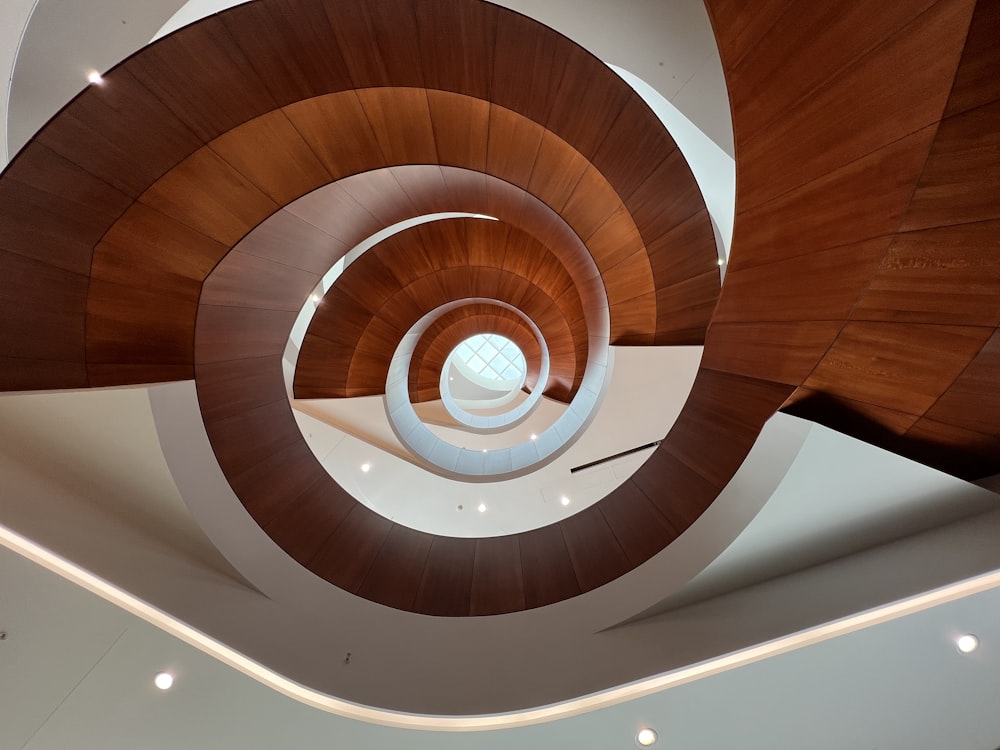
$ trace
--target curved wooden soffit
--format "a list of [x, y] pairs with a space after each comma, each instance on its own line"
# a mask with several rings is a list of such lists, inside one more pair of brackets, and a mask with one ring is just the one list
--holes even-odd
[[[558, 259], [533, 237], [501, 222], [476, 219], [449, 219], [407, 229], [367, 251], [344, 272], [318, 306], [302, 343], [295, 372], [294, 393], [297, 398], [330, 398], [384, 393], [390, 361], [404, 334], [427, 313], [454, 300], [466, 298], [493, 298], [521, 310], [539, 327], [552, 357], [551, 374], [556, 382], [548, 386], [548, 395], [563, 401], [571, 400], [583, 376], [589, 341], [580, 294]], [[469, 315], [477, 313], [477, 307], [465, 306], [449, 315], [452, 320], [464, 309]], [[433, 381], [435, 373], [416, 373], [417, 380]], [[601, 294], [591, 304], [606, 305]]]
[[[323, 472], [302, 441], [278, 381], [281, 348], [296, 311], [327, 267], [359, 240], [400, 219], [445, 209], [486, 213], [527, 232], [552, 252], [583, 243], [597, 267], [597, 276], [574, 280], [578, 292], [597, 283], [607, 293], [613, 342], [620, 344], [700, 343], [720, 283], [710, 222], [689, 168], [647, 106], [598, 60], [550, 30], [514, 13], [479, 2], [369, 4], [262, 0], [208, 18], [137, 53], [75, 99], [34, 138], [0, 179], [0, 209], [5, 212], [0, 245], [12, 281], [5, 289], [3, 388], [78, 387], [196, 377], [205, 421], [220, 464], [243, 503], [274, 539], [303, 564], [343, 588], [391, 606], [439, 615], [489, 614], [539, 606], [597, 587], [645, 560], [672, 540], [714, 497], [714, 490], [672, 499], [651, 498], [631, 482], [612, 498], [553, 527], [500, 539], [453, 539], [420, 534], [380, 518], [350, 498]], [[308, 214], [309, 207], [282, 208], [325, 185], [333, 185], [335, 228]], [[257, 226], [253, 241], [232, 249]]]
[[[411, 201], [410, 216], [442, 209], [495, 215], [557, 252], [556, 234], [586, 244], [608, 293], [615, 343], [699, 343], [716, 303], [718, 279], [709, 219], [684, 160], [644, 104], [596, 59], [550, 30], [501, 8], [477, 1], [380, 3], [259, 0], [205, 20], [139, 52], [73, 101], [42, 130], [0, 177], [0, 261], [3, 265], [1, 386], [11, 391], [196, 378], [207, 430], [224, 473], [256, 521], [297, 560], [339, 587], [390, 606], [436, 615], [480, 615], [543, 606], [600, 586], [647, 560], [691, 524], [733, 476], [769, 415], [786, 403], [833, 422], [853, 412], [900, 441], [892, 447], [946, 446], [977, 463], [952, 470], [973, 473], [996, 465], [998, 410], [996, 200], [998, 173], [997, 5], [986, 2], [847, 3], [833, 15], [818, 4], [779, 2], [760, 9], [720, 0], [708, 2], [732, 97], [739, 178], [732, 264], [708, 336], [702, 368], [683, 412], [657, 451], [627, 483], [592, 508], [538, 531], [492, 539], [454, 539], [424, 534], [390, 523], [352, 500], [315, 462], [294, 423], [280, 377], [280, 355], [296, 311], [325, 270], [357, 240], [392, 223], [380, 209], [383, 194]], [[336, 227], [282, 207], [329, 183], [336, 183]], [[467, 207], [448, 178], [481, 174]], [[258, 224], [254, 245], [232, 250]], [[243, 271], [227, 290], [223, 268]], [[363, 173], [373, 176], [345, 188], [348, 178]]]

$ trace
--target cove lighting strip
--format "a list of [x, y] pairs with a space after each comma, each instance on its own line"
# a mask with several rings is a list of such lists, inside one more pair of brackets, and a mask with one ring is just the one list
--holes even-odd
[[357, 704], [324, 694], [294, 682], [36, 543], [0, 523], [0, 544], [168, 633], [278, 692], [309, 706], [350, 719], [397, 728], [445, 732], [484, 731], [520, 727], [568, 718], [650, 695], [779, 655], [1000, 587], [1000, 570], [994, 571], [729, 654], [633, 683], [549, 706], [510, 713], [462, 717], [426, 715], [391, 711]]

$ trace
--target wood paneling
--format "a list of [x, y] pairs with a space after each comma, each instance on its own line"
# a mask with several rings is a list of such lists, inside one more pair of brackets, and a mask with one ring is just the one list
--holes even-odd
[[82, 359], [75, 361], [62, 361], [47, 359], [27, 358], [12, 356], [0, 356], [0, 366], [3, 370], [0, 386], [5, 391], [66, 388], [86, 388], [89, 384], [86, 366]]
[[1000, 341], [1000, 330], [996, 330], [959, 376], [926, 413], [927, 418], [943, 424], [954, 425], [1000, 439]]
[[315, 461], [315, 457], [308, 446], [299, 440], [271, 452], [264, 459], [240, 473], [230, 472], [226, 478], [248, 512], [262, 525], [266, 525], [315, 483], [327, 475], [325, 469]]
[[237, 251], [228, 254], [204, 284], [201, 297], [201, 304], [290, 311], [298, 313], [310, 292], [320, 280], [319, 275], [276, 262]]
[[171, 168], [203, 144], [186, 124], [178, 119], [159, 97], [138, 81], [128, 65], [119, 65], [101, 86], [89, 86], [35, 136], [35, 142], [45, 145], [100, 179], [134, 198]]
[[677, 535], [675, 529], [652, 501], [651, 501], [630, 478], [599, 504], [600, 511], [621, 547], [628, 557], [630, 566], [636, 567], [664, 549]]
[[827, 354], [803, 384], [812, 389], [841, 395], [910, 414], [923, 414], [954, 381], [991, 335], [993, 329], [962, 326], [852, 322], [845, 326]]
[[[236, 43], [220, 16], [216, 15], [186, 27], [183, 34], [172, 34], [129, 58], [124, 67], [168, 107], [174, 118], [207, 142], [250, 119], [277, 108], [276, 102], [255, 71], [253, 65]], [[118, 76], [109, 77], [113, 82]]]
[[1000, 234], [1000, 221], [983, 221], [972, 223], [897, 234], [862, 296], [851, 313], [851, 318], [856, 320], [1000, 326], [1000, 251], [997, 238]]
[[628, 199], [635, 191], [670, 155], [680, 153], [673, 143], [659, 137], [659, 120], [639, 94], [633, 93], [628, 99], [604, 138], [593, 159], [594, 166], [615, 186], [622, 199]]
[[358, 593], [362, 596], [398, 609], [412, 610], [434, 536], [394, 524], [387, 536]]
[[424, 569], [414, 608], [419, 613], [436, 616], [467, 616], [470, 611], [471, 596], [476, 544], [476, 539], [435, 536]]
[[195, 351], [196, 362], [212, 362], [261, 356], [279, 355], [283, 352], [290, 329], [296, 317], [296, 313], [287, 311], [201, 305], [198, 311], [198, 327]]
[[802, 321], [756, 322], [747, 324], [713, 322], [709, 330], [702, 365], [707, 368], [734, 374], [756, 377], [790, 385], [800, 385], [809, 374], [837, 337], [843, 325], [840, 320], [826, 321]]
[[[553, 394], [561, 399], [571, 398], [586, 366], [588, 334], [581, 301], [567, 271], [555, 256], [525, 232], [502, 223], [471, 219], [453, 219], [423, 224], [396, 234], [365, 253], [347, 269], [314, 315], [300, 351], [294, 389], [298, 398], [344, 397], [350, 394], [375, 394], [383, 392], [391, 357], [403, 335], [425, 314], [451, 300], [474, 297], [495, 298], [521, 309], [540, 328], [553, 356], [553, 379], [569, 384], [568, 390], [557, 389]], [[411, 381], [435, 392], [443, 359], [411, 375]], [[480, 316], [480, 306], [466, 306], [447, 320]], [[429, 333], [426, 340], [429, 347], [437, 334]], [[316, 346], [322, 338], [335, 346]]]
[[45, 147], [32, 144], [21, 152], [19, 158], [8, 167], [0, 184], [0, 249], [71, 272], [86, 275], [89, 271], [94, 246], [106, 229], [129, 204], [128, 197], [77, 168]]
[[[933, 5], [932, 0], [886, 4], [875, 7], [861, 3], [833, 5], [780, 1], [782, 13], [778, 17], [768, 15], [769, 7], [754, 8], [755, 22], [763, 24], [770, 22], [770, 28], [756, 36], [755, 43], [727, 67], [727, 81], [732, 98], [732, 108], [740, 114], [740, 139], [749, 139], [829, 83], [830, 71], [844, 70], [871, 54], [873, 50]], [[760, 96], [760, 91], [767, 89], [767, 97]]]
[[[2, 315], [0, 329], [0, 351], [6, 357], [27, 362], [16, 363], [18, 372], [0, 382], [7, 383], [23, 382], [29, 372], [28, 361], [36, 360], [83, 364], [85, 360], [83, 345], [84, 323], [88, 289], [88, 278], [21, 255], [0, 251], [0, 311]], [[74, 380], [79, 384], [78, 376], [74, 371]]]
[[537, 154], [546, 131], [542, 125], [520, 116], [515, 112], [493, 105], [490, 109], [488, 133], [487, 172], [522, 188], [527, 188]]
[[91, 274], [95, 278], [123, 285], [156, 286], [164, 285], [190, 293], [195, 300], [204, 279], [229, 250], [229, 247], [142, 203], [133, 203], [106, 233], [94, 249]]
[[521, 559], [521, 568], [526, 608], [531, 609], [560, 601], [578, 595], [581, 591], [569, 555], [560, 525], [554, 524], [546, 527], [518, 535]]
[[664, 337], [675, 331], [705, 330], [716, 306], [719, 280], [718, 268], [673, 285], [659, 289], [656, 291], [657, 338]]
[[201, 411], [205, 420], [211, 422], [233, 416], [280, 399], [284, 396], [285, 388], [282, 372], [280, 355], [274, 356], [212, 363], [202, 362], [197, 365], [197, 386]]
[[678, 534], [693, 523], [718, 495], [720, 489], [671, 452], [670, 444], [661, 444], [623, 487], [623, 492], [627, 495], [631, 490], [630, 485], [637, 487], [659, 511], [670, 528]]
[[358, 90], [357, 95], [387, 164], [437, 164], [437, 152], [426, 92], [421, 88], [396, 88], [388, 89], [379, 88]]
[[[730, 267], [725, 278], [726, 293], [722, 295], [712, 320], [713, 324], [747, 321], [763, 322], [816, 320], [843, 321], [850, 315], [859, 297], [890, 245], [890, 238], [879, 238], [874, 240], [832, 248], [760, 265]], [[801, 278], [817, 280], [804, 289], [799, 282]]]
[[[348, 252], [350, 247], [321, 229], [300, 218], [285, 208], [272, 216], [243, 239], [237, 246], [239, 252], [273, 261], [316, 274], [323, 274]], [[335, 192], [328, 188], [324, 192]]]
[[570, 143], [588, 159], [594, 162], [598, 148], [626, 105], [634, 95], [627, 86], [623, 86], [617, 76], [608, 77], [606, 65], [590, 53], [577, 46], [572, 46], [545, 125], [564, 140]]
[[418, 6], [416, 34], [421, 50], [421, 66], [424, 76], [424, 84], [427, 88], [460, 91], [476, 98], [489, 99], [491, 84], [499, 8], [489, 3], [471, 3], [460, 0], [439, 0]]
[[303, 3], [286, 0], [278, 0], [267, 3], [251, 3], [240, 7], [236, 12], [223, 14], [220, 18], [278, 106], [329, 93], [354, 88], [338, 44], [333, 40], [334, 30], [322, 3]]
[[198, 150], [148, 189], [140, 198], [140, 202], [227, 246], [233, 246], [251, 229], [276, 210], [279, 206], [253, 185], [242, 175], [208, 147]]
[[1000, 205], [996, 198], [1000, 191], [1000, 100], [942, 121], [901, 229], [905, 231], [973, 222], [1000, 218]]
[[367, 170], [387, 166], [374, 132], [356, 92], [348, 91], [303, 100], [286, 106], [282, 110], [335, 180], [340, 178]]
[[522, 575], [519, 536], [481, 538], [476, 540], [470, 607], [470, 616], [484, 616], [524, 610], [526, 605]]
[[683, 410], [658, 450], [667, 452], [719, 489], [723, 488], [741, 465], [763, 424], [781, 405], [792, 392], [792, 387], [764, 380], [723, 373], [703, 368], [700, 372]]
[[309, 568], [318, 575], [352, 593], [357, 593], [363, 584], [374, 561], [394, 524], [356, 501], [351, 510], [339, 524], [309, 564]]
[[1000, 5], [988, 2], [977, 2], [974, 11], [961, 61], [954, 82], [945, 115], [949, 117], [1000, 99], [1000, 79], [995, 75], [997, 61], [996, 40], [1000, 31]]
[[581, 590], [585, 592], [592, 590], [627, 572], [632, 567], [613, 532], [597, 505], [593, 505], [588, 508], [571, 516], [560, 524], [574, 572]]
[[[672, 231], [705, 209], [704, 201], [688, 165], [679, 149], [673, 149], [650, 174], [625, 200], [625, 205], [638, 226], [642, 227], [643, 235], [647, 244]], [[693, 220], [700, 223], [703, 230], [707, 228], [701, 244], [691, 243], [694, 247], [710, 245], [708, 240], [715, 241], [707, 215]], [[674, 252], [678, 257], [701, 256], [677, 247]]]
[[186, 364], [192, 361], [194, 340], [191, 334], [198, 310], [197, 294], [183, 288], [158, 288], [140, 287], [92, 279], [89, 288], [86, 319], [86, 346], [88, 363]]
[[892, 234], [899, 226], [936, 130], [933, 125], [892, 143], [865, 157], [841, 166], [823, 177], [750, 210], [739, 211], [736, 218], [734, 248], [730, 269], [735, 270], [803, 255], [827, 248], [849, 245]]
[[[531, 390], [535, 389], [540, 368], [541, 350], [533, 332], [521, 317], [506, 308], [494, 305], [479, 303], [458, 308], [442, 315], [429, 327], [414, 350], [408, 377], [410, 398], [415, 403], [440, 399], [440, 377], [448, 356], [464, 340], [478, 333], [494, 333], [507, 337], [519, 347], [525, 357], [527, 370], [525, 387]], [[576, 368], [576, 350], [569, 354], [551, 356], [550, 376], [573, 384]]]
[[970, 481], [993, 476], [1000, 472], [1000, 439], [994, 435], [986, 435], [951, 424], [945, 424], [925, 417], [918, 420], [906, 433], [905, 441], [895, 446], [895, 452]]
[[438, 164], [459, 166], [485, 172], [490, 104], [485, 100], [437, 90], [428, 90], [426, 94], [433, 128]]
[[279, 205], [286, 205], [306, 193], [331, 181], [332, 177], [282, 111], [278, 110], [254, 119], [222, 135], [211, 142], [208, 146]]
[[[968, 25], [970, 6], [967, 2], [942, 2], [920, 16], [898, 34], [893, 35], [854, 65], [850, 65], [771, 124], [762, 136], [740, 141], [741, 163], [757, 168], [742, 173], [739, 190], [742, 207], [749, 209], [814, 180], [879, 149], [903, 134], [909, 134], [940, 120]], [[918, 65], [907, 64], [922, 57], [930, 45], [938, 52]], [[890, 70], [899, 70], [907, 65], [907, 75], [885, 75]]]
[[518, 13], [500, 13], [497, 21], [496, 49], [509, 54], [499, 54], [494, 58], [491, 94], [492, 101], [505, 108], [523, 113], [540, 122], [546, 122], [570, 56], [570, 45], [563, 44], [559, 33]]
[[316, 555], [357, 504], [356, 500], [344, 491], [328, 476], [324, 476], [297, 498], [279, 510], [274, 519], [262, 527], [266, 533], [294, 559], [304, 566], [309, 566]]
[[[425, 253], [434, 230], [415, 231], [420, 244], [396, 244], [428, 278], [400, 277], [398, 262], [371, 263], [367, 279], [330, 293], [321, 307], [341, 305], [350, 313], [337, 322], [354, 346], [326, 339], [321, 359], [353, 351], [368, 370], [402, 325], [425, 305], [488, 289], [530, 309], [549, 339], [554, 362], [575, 363], [572, 375], [558, 371], [567, 393], [579, 382], [589, 337], [583, 312], [601, 308], [600, 281], [580, 261], [590, 251], [612, 294], [611, 324], [634, 344], [685, 334], [693, 337], [719, 287], [703, 283], [715, 269], [715, 242], [689, 170], [648, 109], [606, 65], [551, 30], [498, 6], [473, 2], [259, 0], [207, 18], [133, 56], [67, 106], [0, 179], [0, 256], [29, 269], [12, 284], [5, 279], [5, 311], [67, 288], [60, 310], [24, 323], [27, 336], [12, 330], [24, 317], [5, 319], [3, 333], [28, 356], [10, 363], [3, 382], [19, 387], [78, 386], [88, 344], [92, 382], [112, 383], [195, 374], [206, 426], [220, 465], [251, 514], [291, 556], [334, 584], [387, 604], [443, 616], [505, 612], [555, 602], [599, 585], [647, 558], [701, 513], [785, 387], [715, 373], [693, 391], [688, 417], [639, 482], [626, 484], [606, 511], [599, 506], [552, 527], [500, 540], [451, 540], [402, 529], [359, 505], [328, 477], [305, 446], [284, 395], [280, 359], [298, 304], [321, 274], [349, 248], [386, 225], [425, 211], [460, 210], [493, 215], [505, 222], [502, 238], [481, 221], [472, 232], [440, 234], [446, 253]], [[708, 467], [710, 442], [731, 438], [718, 468]], [[291, 209], [278, 210], [299, 195], [319, 188]], [[348, 367], [342, 387], [356, 393]], [[658, 293], [668, 314], [656, 316]], [[42, 374], [35, 356], [52, 362]]]

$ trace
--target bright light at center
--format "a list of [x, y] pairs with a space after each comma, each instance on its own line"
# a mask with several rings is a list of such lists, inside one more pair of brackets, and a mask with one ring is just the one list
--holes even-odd
[[570, 499], [566, 496], [562, 496], [560, 500], [561, 504], [564, 506], [568, 506], [570, 503]]
[[89, 72], [87, 76], [87, 80], [92, 84], [99, 84], [103, 82], [103, 78], [99, 72], [95, 70]]
[[979, 640], [975, 635], [969, 634], [960, 636], [956, 641], [956, 646], [961, 653], [967, 654], [976, 650], [979, 645]]
[[160, 672], [155, 675], [154, 680], [155, 686], [161, 690], [167, 690], [171, 688], [175, 678], [168, 672]]
[[655, 731], [649, 728], [642, 728], [637, 735], [637, 741], [640, 746], [651, 746], [657, 741], [657, 735]]
[[363, 473], [367, 473], [369, 472], [371, 468], [371, 464], [366, 462], [361, 465], [360, 468]]
[[485, 503], [480, 503], [478, 506], [478, 511], [481, 513], [485, 513], [487, 509], [487, 507]]

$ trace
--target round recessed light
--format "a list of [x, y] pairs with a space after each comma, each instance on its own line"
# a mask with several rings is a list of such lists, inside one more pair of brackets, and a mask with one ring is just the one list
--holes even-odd
[[161, 690], [167, 690], [171, 688], [174, 682], [174, 676], [168, 672], [159, 672], [154, 677], [154, 685]]
[[643, 728], [638, 732], [636, 737], [637, 743], [641, 746], [652, 746], [657, 740], [657, 734], [653, 729], [647, 728]]
[[487, 453], [488, 451], [488, 449], [484, 448], [483, 450], [482, 448], [482, 453]]
[[87, 80], [92, 84], [99, 84], [103, 82], [103, 78], [101, 74], [95, 70], [91, 70], [87, 76]]
[[721, 258], [718, 259], [718, 264], [719, 266], [723, 266], [725, 263], [725, 259]]
[[570, 503], [570, 499], [566, 496], [562, 496], [560, 500], [561, 504], [564, 506], [568, 506]]
[[480, 503], [478, 506], [478, 511], [481, 513], [485, 513], [487, 509], [487, 507], [485, 503]]
[[371, 464], [366, 462], [361, 465], [360, 468], [363, 473], [368, 473], [371, 469]]
[[320, 301], [320, 295], [315, 293], [311, 295], [311, 301], [316, 302]]
[[530, 436], [530, 440], [534, 441], [537, 440], [537, 434], [533, 433]]
[[956, 646], [959, 651], [964, 654], [971, 653], [977, 649], [979, 645], [979, 641], [978, 637], [972, 634], [965, 634], [956, 639]]
[[449, 381], [454, 381], [454, 377], [453, 376], [449, 376]]

